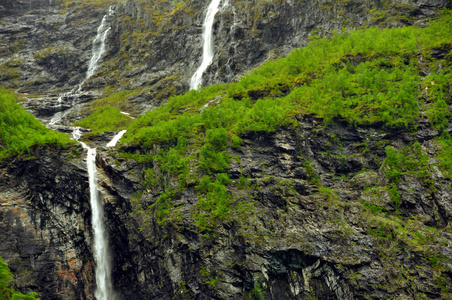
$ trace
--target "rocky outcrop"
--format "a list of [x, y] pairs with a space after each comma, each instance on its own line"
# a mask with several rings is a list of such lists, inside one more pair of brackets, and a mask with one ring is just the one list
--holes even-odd
[[[0, 68], [2, 75], [0, 75], [0, 84], [9, 88], [13, 88], [23, 96], [24, 106], [42, 120], [48, 121], [48, 117], [60, 111], [64, 111], [79, 103], [93, 100], [92, 93], [79, 92], [67, 95], [81, 84], [85, 78], [91, 56], [91, 50], [96, 31], [108, 7], [107, 5], [80, 5], [73, 3], [68, 6], [59, 1], [39, 0], [30, 1], [1, 1], [0, 5], [3, 9], [0, 15]], [[87, 88], [82, 86], [82, 91]]]
[[[438, 149], [431, 137], [425, 137], [426, 128], [420, 126], [418, 134], [422, 139], [403, 131], [387, 131], [381, 128], [352, 127], [339, 123], [326, 125], [310, 116], [299, 116], [297, 129], [286, 128], [275, 132], [242, 136], [243, 142], [241, 149], [229, 148], [229, 153], [234, 159], [228, 173], [233, 182], [227, 188], [233, 195], [235, 208], [225, 217], [211, 220], [215, 226], [202, 227], [194, 215], [200, 196], [194, 187], [188, 185], [172, 203], [171, 212], [161, 217], [155, 204], [163, 188], [157, 185], [151, 188], [140, 186], [141, 169], [152, 168], [157, 172], [159, 166], [138, 164], [131, 160], [115, 161], [112, 157], [100, 155], [99, 166], [112, 181], [103, 183], [104, 189], [119, 199], [108, 211], [122, 220], [112, 228], [117, 267], [115, 271], [116, 284], [132, 298], [132, 289], [137, 299], [358, 299], [372, 298], [377, 299], [415, 298], [442, 299], [449, 297], [452, 254], [449, 245], [452, 238], [449, 231], [452, 213], [452, 182], [435, 166], [433, 158]], [[385, 150], [386, 146], [409, 150], [415, 155], [428, 155], [429, 163], [422, 176], [406, 172], [397, 182], [389, 177]], [[162, 183], [177, 186], [177, 179], [166, 178]], [[418, 140], [419, 148], [410, 148]]]
[[[250, 134], [242, 137], [242, 147], [227, 149], [234, 159], [228, 172], [233, 182], [227, 187], [234, 196], [236, 208], [226, 217], [214, 221], [215, 227], [201, 227], [193, 214], [200, 197], [194, 186], [188, 186], [172, 204], [172, 212], [163, 218], [152, 208], [161, 190], [158, 186], [150, 188], [141, 185], [144, 170], [151, 167], [158, 171], [158, 165], [138, 163], [99, 149], [97, 160], [100, 190], [105, 208], [113, 257], [113, 284], [123, 299], [310, 299], [416, 298], [443, 299], [448, 297], [451, 276], [450, 225], [452, 213], [451, 195], [452, 184], [434, 164], [429, 164], [423, 177], [406, 173], [395, 183], [387, 174], [385, 146], [412, 147], [414, 141], [419, 141], [419, 151], [431, 159], [438, 150], [427, 127], [420, 126], [417, 135], [366, 127], [352, 128], [340, 123], [327, 125], [309, 116], [298, 116], [298, 128], [285, 128], [274, 133]], [[0, 245], [0, 253], [15, 274], [15, 285], [24, 292], [37, 291], [42, 299], [93, 299], [93, 265], [88, 184], [83, 160], [72, 156], [83, 150], [79, 147], [71, 152], [36, 148], [27, 159], [21, 159], [2, 167], [0, 181], [1, 216], [0, 230], [6, 237]], [[164, 184], [174, 184], [178, 181], [167, 178]]]
[[[293, 49], [307, 45], [310, 38], [332, 34], [335, 30], [340, 32], [346, 28], [358, 28], [371, 25], [392, 26], [403, 26], [412, 24], [434, 14], [436, 10], [452, 4], [444, 0], [432, 1], [387, 1], [383, 3], [379, 1], [281, 1], [232, 1], [222, 1], [214, 22], [214, 34], [215, 56], [212, 64], [207, 70], [204, 76], [204, 85], [233, 81], [236, 77], [267, 60], [271, 60], [290, 53]], [[146, 78], [151, 74], [164, 70], [177, 77], [176, 90], [187, 90], [190, 78], [202, 61], [202, 25], [207, 5], [204, 1], [185, 1], [178, 6], [152, 1], [141, 1], [129, 0], [118, 7], [118, 21], [114, 27], [116, 40], [112, 41], [115, 49], [127, 57], [126, 61], [120, 61], [120, 66], [127, 66], [132, 69], [136, 78], [128, 83], [131, 88], [145, 84], [142, 78]]]
[[[15, 276], [15, 285], [23, 292], [37, 291], [41, 299], [93, 299], [94, 281], [94, 269], [91, 248], [92, 241], [91, 230], [88, 180], [85, 166], [81, 160], [72, 158], [78, 152], [56, 151], [52, 149], [33, 150], [25, 159], [18, 159], [0, 168], [0, 231], [2, 235], [0, 246], [0, 255], [9, 266]], [[81, 152], [81, 148], [76, 149]]]

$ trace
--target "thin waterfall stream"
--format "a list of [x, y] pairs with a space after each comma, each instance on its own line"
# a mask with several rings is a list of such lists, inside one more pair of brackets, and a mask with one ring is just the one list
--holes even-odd
[[[79, 127], [74, 127], [72, 134], [72, 138], [78, 141], [87, 151], [87, 157], [86, 162], [89, 179], [90, 195], [90, 202], [92, 214], [93, 239], [95, 270], [96, 288], [94, 296], [98, 300], [112, 300], [116, 299], [116, 294], [113, 287], [111, 275], [111, 257], [109, 249], [108, 234], [104, 220], [104, 209], [99, 197], [99, 191], [97, 182], [96, 155], [96, 148], [91, 148], [84, 143], [79, 141], [81, 135], [81, 131]], [[83, 84], [93, 75], [97, 69], [100, 60], [106, 50], [106, 39], [111, 28], [107, 23], [107, 20], [114, 15], [114, 8], [112, 5], [106, 14], [103, 18], [100, 25], [97, 30], [97, 35], [93, 41], [92, 54], [84, 80], [76, 87], [58, 98], [58, 105], [62, 104], [62, 98], [81, 92]], [[61, 122], [62, 118], [68, 111], [56, 113], [48, 125], [56, 125]], [[125, 132], [125, 129], [116, 135], [107, 145], [107, 147], [114, 147]]]
[[202, 36], [203, 42], [203, 53], [201, 65], [198, 68], [192, 77], [190, 83], [190, 90], [197, 89], [202, 85], [202, 78], [203, 74], [208, 67], [212, 62], [214, 55], [214, 48], [212, 40], [213, 34], [213, 25], [215, 16], [219, 10], [219, 7], [221, 0], [213, 0], [210, 4], [207, 10], [206, 16], [203, 25], [203, 32]]
[[[109, 18], [113, 17], [115, 12], [114, 10], [114, 6], [110, 6], [108, 11], [106, 15], [104, 15], [100, 25], [97, 30], [97, 34], [93, 41], [92, 46], [92, 54], [88, 65], [88, 69], [86, 73], [85, 77], [79, 85], [68, 92], [61, 95], [58, 99], [58, 106], [61, 108], [63, 98], [74, 95], [81, 92], [83, 85], [90, 77], [94, 75], [96, 70], [97, 70], [99, 61], [106, 51], [106, 42], [108, 34], [111, 29], [107, 22]], [[70, 109], [66, 111], [60, 111], [56, 113], [50, 121], [48, 125], [57, 125], [67, 113]], [[71, 106], [75, 106], [73, 102]]]
[[[79, 142], [87, 151], [87, 157], [86, 161], [89, 178], [90, 196], [90, 202], [92, 214], [91, 220], [93, 229], [95, 272], [96, 283], [95, 298], [98, 300], [113, 300], [117, 297], [113, 287], [111, 275], [111, 255], [109, 249], [109, 237], [104, 220], [104, 209], [99, 197], [98, 182], [96, 163], [96, 148], [91, 148], [83, 142]], [[112, 140], [107, 145], [107, 147], [114, 147], [127, 130], [123, 130], [114, 136]], [[80, 127], [75, 127], [72, 136], [73, 139], [77, 140], [81, 137]]]
[[104, 218], [104, 210], [99, 198], [99, 193], [97, 185], [97, 171], [95, 162], [96, 158], [96, 148], [89, 148], [86, 144], [82, 143], [83, 147], [88, 150], [87, 159], [87, 167], [89, 176], [90, 196], [90, 201], [92, 213], [92, 218], [91, 216], [94, 239], [94, 251], [95, 271], [96, 283], [95, 298], [99, 300], [115, 299], [111, 277], [111, 259], [108, 244], [108, 235], [105, 227]]

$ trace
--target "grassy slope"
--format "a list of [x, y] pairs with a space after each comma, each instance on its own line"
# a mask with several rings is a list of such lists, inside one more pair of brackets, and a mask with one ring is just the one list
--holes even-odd
[[[353, 31], [347, 34], [335, 35], [330, 39], [321, 39], [313, 42], [306, 48], [295, 50], [291, 55], [266, 64], [243, 77], [238, 83], [206, 87], [199, 91], [191, 91], [182, 96], [172, 98], [167, 105], [140, 117], [132, 126], [127, 140], [134, 144], [147, 145], [156, 142], [168, 142], [180, 136], [184, 136], [201, 123], [208, 129], [216, 127], [224, 127], [229, 132], [238, 134], [245, 131], [271, 131], [284, 124], [290, 123], [291, 116], [300, 113], [310, 113], [318, 115], [328, 121], [335, 119], [342, 119], [354, 125], [384, 125], [389, 128], [412, 128], [420, 115], [419, 103], [422, 110], [426, 110], [432, 123], [440, 128], [444, 128], [447, 113], [444, 100], [449, 91], [450, 65], [431, 60], [421, 64], [418, 60], [417, 53], [422, 52], [428, 60], [430, 50], [436, 48], [447, 48], [451, 41], [452, 18], [450, 12], [445, 12], [443, 17], [427, 28], [408, 27], [393, 29], [383, 29], [373, 28], [366, 30]], [[199, 109], [217, 95], [220, 103], [198, 114]], [[432, 69], [432, 74], [423, 79], [418, 73], [421, 69]], [[422, 96], [420, 89], [427, 91], [427, 97]], [[169, 131], [166, 127], [176, 128]]]
[[61, 147], [65, 147], [71, 143], [69, 136], [64, 134], [47, 129], [43, 124], [30, 113], [26, 112], [16, 101], [15, 95], [5, 90], [0, 90], [0, 161], [9, 157], [18, 155], [29, 151], [30, 147], [37, 145], [51, 144]]
[[[312, 42], [308, 47], [295, 50], [291, 55], [268, 63], [246, 75], [237, 83], [211, 86], [171, 98], [166, 105], [139, 117], [130, 127], [122, 144], [140, 146], [144, 154], [156, 144], [167, 145], [166, 150], [181, 148], [180, 144], [194, 136], [204, 145], [210, 133], [222, 131], [233, 145], [240, 145], [239, 134], [248, 131], [273, 131], [284, 125], [295, 125], [294, 116], [298, 114], [314, 114], [329, 122], [337, 120], [345, 121], [352, 125], [362, 125], [381, 126], [389, 130], [402, 128], [412, 130], [416, 129], [416, 122], [424, 112], [433, 126], [441, 132], [446, 128], [450, 115], [446, 101], [450, 98], [451, 80], [450, 52], [443, 60], [430, 59], [431, 49], [449, 49], [452, 42], [452, 13], [445, 11], [442, 17], [435, 21], [427, 28], [408, 27], [393, 29], [383, 29], [373, 28], [335, 35], [328, 39], [320, 39]], [[422, 70], [433, 70], [431, 74], [424, 78], [418, 73]], [[418, 53], [423, 54], [427, 61], [420, 62]]]

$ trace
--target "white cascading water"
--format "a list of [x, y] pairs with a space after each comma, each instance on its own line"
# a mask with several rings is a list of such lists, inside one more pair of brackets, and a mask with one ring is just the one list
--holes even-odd
[[123, 130], [121, 131], [116, 135], [115, 136], [106, 146], [108, 147], [112, 147], [116, 146], [117, 143], [120, 139], [126, 132], [126, 130]]
[[107, 23], [107, 19], [114, 15], [114, 10], [111, 5], [107, 14], [103, 18], [101, 24], [98, 28], [96, 38], [93, 40], [92, 53], [85, 79], [79, 86], [79, 92], [84, 82], [94, 74], [98, 66], [98, 62], [106, 50], [105, 43], [106, 39], [111, 28]]
[[197, 89], [202, 83], [202, 78], [203, 74], [207, 68], [212, 62], [214, 54], [214, 48], [212, 40], [213, 32], [213, 27], [214, 19], [216, 14], [219, 10], [219, 5], [222, 0], [212, 0], [207, 10], [207, 13], [204, 21], [202, 39], [203, 37], [203, 51], [202, 62], [192, 77], [190, 81], [190, 89]]
[[82, 142], [83, 147], [88, 150], [87, 159], [87, 167], [89, 176], [90, 196], [90, 200], [92, 212], [92, 222], [94, 238], [94, 249], [95, 271], [96, 283], [95, 298], [98, 300], [110, 300], [115, 298], [111, 278], [111, 269], [110, 256], [108, 252], [108, 237], [103, 219], [104, 215], [103, 208], [98, 196], [97, 179], [97, 172], [95, 163], [96, 155], [96, 148], [90, 148]]
[[[105, 52], [106, 50], [106, 39], [111, 28], [111, 27], [107, 25], [107, 19], [114, 15], [114, 6], [109, 7], [108, 12], [103, 18], [100, 25], [97, 30], [97, 35], [93, 41], [92, 48], [92, 55], [89, 63], [87, 72], [85, 78], [78, 86], [74, 88], [70, 91], [64, 94], [58, 98], [58, 105], [61, 106], [62, 102], [62, 98], [81, 92], [83, 84], [93, 75], [97, 69], [99, 61]], [[58, 124], [67, 112], [60, 111], [56, 113], [50, 121], [48, 125], [54, 125]], [[74, 104], [72, 102], [72, 107]]]
[[[95, 162], [96, 156], [96, 148], [91, 148], [84, 143], [80, 142], [83, 147], [88, 150], [87, 157], [87, 168], [89, 177], [90, 197], [92, 216], [94, 254], [96, 283], [95, 298], [98, 300], [112, 300], [116, 299], [116, 294], [114, 291], [111, 278], [111, 257], [109, 252], [108, 237], [104, 221], [104, 210], [99, 198], [99, 194], [97, 182], [97, 171]], [[103, 18], [101, 24], [97, 30], [97, 34], [93, 42], [92, 53], [85, 79], [75, 88], [69, 92], [64, 94], [58, 98], [58, 105], [62, 104], [62, 98], [80, 92], [85, 81], [95, 73], [99, 61], [106, 49], [105, 44], [108, 33], [111, 28], [107, 24], [107, 18], [113, 16], [114, 12], [113, 7], [110, 7], [108, 12]], [[57, 112], [48, 125], [54, 125], [60, 122], [62, 118], [67, 112]], [[117, 134], [107, 145], [109, 147], [114, 147], [125, 132], [125, 130]], [[72, 133], [72, 138], [78, 141], [81, 136], [81, 131], [79, 127], [75, 127]]]
[[[113, 300], [117, 297], [114, 291], [111, 278], [111, 257], [109, 251], [108, 234], [105, 227], [103, 206], [99, 198], [99, 194], [97, 182], [97, 170], [95, 162], [96, 156], [96, 148], [91, 148], [84, 143], [80, 142], [83, 147], [88, 150], [87, 157], [87, 168], [89, 177], [90, 197], [90, 201], [92, 213], [92, 222], [94, 239], [94, 251], [95, 271], [96, 283], [95, 298], [98, 300]], [[115, 146], [126, 130], [123, 130], [116, 135], [107, 145], [109, 148]], [[77, 141], [81, 135], [80, 127], [75, 127], [71, 137]]]

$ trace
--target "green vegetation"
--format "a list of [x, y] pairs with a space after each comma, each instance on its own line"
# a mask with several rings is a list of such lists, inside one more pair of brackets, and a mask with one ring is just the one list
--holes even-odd
[[264, 299], [266, 292], [258, 282], [256, 282], [254, 283], [254, 287], [250, 292], [250, 299], [253, 300], [259, 300]]
[[29, 293], [25, 295], [11, 288], [11, 284], [13, 280], [12, 274], [6, 263], [5, 264], [0, 256], [0, 300], [31, 300], [35, 299], [39, 300], [39, 298], [36, 298], [37, 294], [35, 293]]
[[[452, 42], [452, 12], [443, 10], [442, 16], [425, 28], [409, 27], [389, 29], [372, 28], [337, 34], [328, 39], [317, 39], [305, 48], [295, 50], [289, 56], [269, 62], [242, 77], [237, 83], [210, 86], [170, 98], [167, 104], [145, 114], [132, 123], [121, 143], [135, 150], [132, 154], [125, 151], [120, 155], [149, 164], [150, 168], [143, 173], [143, 186], [163, 187], [159, 198], [149, 209], [157, 209], [159, 220], [167, 220], [177, 216], [178, 209], [172, 206], [172, 199], [179, 198], [183, 189], [189, 185], [195, 185], [200, 199], [191, 216], [200, 229], [207, 230], [213, 226], [215, 220], [223, 218], [240, 207], [230, 190], [244, 187], [241, 180], [230, 183], [226, 180], [219, 180], [218, 176], [227, 171], [232, 160], [226, 149], [230, 147], [241, 148], [241, 134], [248, 132], [272, 132], [283, 126], [296, 126], [295, 116], [300, 114], [313, 115], [327, 122], [345, 121], [352, 126], [371, 126], [391, 130], [416, 131], [418, 120], [427, 116], [431, 125], [442, 134], [436, 141], [441, 149], [438, 156], [438, 165], [445, 170], [450, 169], [450, 138], [445, 130], [451, 116], [449, 110], [451, 82], [450, 50]], [[431, 179], [428, 175], [428, 157], [418, 142], [405, 149], [399, 150], [387, 146], [386, 174], [392, 185], [387, 190], [398, 211], [402, 200], [396, 185], [404, 174], [424, 179], [424, 184], [428, 186]], [[308, 160], [304, 162], [309, 178], [313, 184], [320, 186], [320, 182]], [[442, 60], [434, 59], [430, 54], [433, 49], [445, 52], [447, 56]], [[368, 203], [365, 208], [376, 213], [383, 213], [383, 208]], [[418, 72], [424, 69], [434, 70], [431, 74], [423, 78]], [[177, 178], [177, 182], [171, 182], [170, 177]], [[423, 63], [419, 59], [420, 54], [424, 57]], [[385, 234], [377, 229], [376, 234]]]
[[423, 178], [427, 176], [428, 161], [428, 157], [423, 151], [419, 142], [415, 142], [412, 146], [401, 149], [399, 151], [390, 146], [386, 146], [386, 159], [388, 167], [385, 171], [387, 177], [390, 181], [397, 182], [399, 181], [402, 175], [415, 175], [416, 177]]
[[[408, 27], [393, 29], [383, 29], [373, 28], [335, 35], [329, 39], [322, 39], [314, 41], [306, 48], [295, 50], [291, 55], [266, 64], [243, 77], [239, 83], [206, 87], [199, 91], [191, 91], [184, 95], [173, 97], [167, 105], [143, 116], [132, 126], [133, 136], [129, 134], [128, 140], [135, 144], [146, 144], [169, 141], [177, 136], [185, 136], [198, 126], [205, 124], [207, 129], [214, 127], [224, 127], [229, 132], [239, 134], [245, 131], [272, 131], [282, 125], [291, 123], [289, 119], [296, 113], [313, 113], [327, 120], [343, 119], [354, 125], [384, 125], [390, 128], [413, 128], [420, 114], [418, 104], [425, 106], [431, 111], [430, 116], [431, 122], [443, 128], [448, 115], [444, 100], [445, 94], [450, 88], [450, 70], [445, 67], [437, 74], [428, 76], [425, 81], [418, 73], [419, 66], [417, 56], [420, 51], [428, 58], [429, 49], [445, 47], [451, 40], [452, 13], [445, 11], [442, 18], [434, 22], [427, 28]], [[429, 89], [428, 100], [424, 103], [418, 88], [429, 83], [433, 81], [435, 87]], [[163, 138], [144, 137], [148, 132], [167, 131], [168, 127], [176, 128], [171, 135], [165, 134]], [[212, 104], [199, 115], [198, 110], [218, 95], [218, 105]], [[430, 68], [438, 68], [436, 60], [430, 60]], [[440, 108], [441, 115], [436, 108]]]
[[0, 162], [6, 158], [28, 152], [30, 148], [35, 145], [42, 145], [49, 144], [56, 145], [60, 147], [66, 147], [72, 142], [67, 135], [57, 132], [48, 129], [43, 125], [31, 114], [27, 112], [17, 103], [14, 95], [6, 90], [0, 90]]
[[130, 117], [121, 113], [120, 109], [113, 106], [107, 105], [102, 107], [97, 108], [93, 113], [86, 118], [82, 120], [75, 123], [75, 125], [92, 129], [91, 135], [97, 134], [101, 132], [110, 131], [122, 130], [126, 128], [133, 121]]

